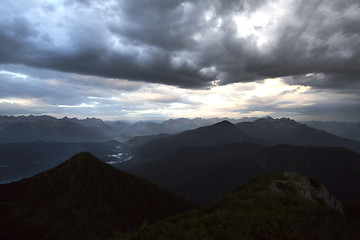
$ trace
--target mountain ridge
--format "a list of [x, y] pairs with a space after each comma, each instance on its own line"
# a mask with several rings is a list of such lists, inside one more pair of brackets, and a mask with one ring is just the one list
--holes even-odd
[[341, 203], [330, 195], [322, 184], [315, 179], [291, 172], [283, 171], [273, 173], [259, 177], [237, 188], [222, 198], [200, 209], [171, 217], [149, 226], [143, 226], [131, 236], [132, 240], [172, 239], [176, 240], [185, 239], [222, 239], [226, 240], [241, 239], [267, 239], [271, 240], [284, 239], [304, 240], [310, 239], [325, 240], [340, 240], [357, 239], [360, 235], [357, 226], [356, 220], [349, 220], [343, 213]]

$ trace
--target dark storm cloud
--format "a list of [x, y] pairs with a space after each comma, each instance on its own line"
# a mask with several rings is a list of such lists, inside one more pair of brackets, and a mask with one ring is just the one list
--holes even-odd
[[24, 18], [20, 17], [16, 17], [18, 18], [8, 19], [0, 21], [0, 28], [2, 29], [0, 32], [0, 63], [18, 63], [21, 56], [18, 55], [25, 53], [30, 52], [33, 47], [30, 41], [31, 38], [36, 36], [37, 32], [33, 26]]
[[349, 94], [353, 93], [354, 94], [358, 93], [360, 85], [359, 74], [350, 72], [346, 72], [342, 73], [331, 73], [325, 74], [321, 73], [317, 74], [310, 74], [294, 76], [284, 78], [285, 81], [290, 84], [298, 84], [311, 86], [316, 89], [326, 89], [324, 88], [332, 89], [337, 92], [349, 93]]
[[[350, 0], [335, 0], [323, 1], [317, 0], [293, 1], [283, 9], [286, 13], [273, 23], [262, 26], [255, 22], [253, 27], [268, 38], [260, 47], [258, 43], [258, 35], [239, 36], [237, 31], [242, 31], [233, 19], [236, 14], [250, 15], [265, 6], [279, 2], [262, 0], [254, 1], [231, 1], [209, 0], [205, 1], [161, 0], [113, 1], [77, 0], [68, 0], [52, 5], [40, 5], [39, 10], [29, 7], [31, 14], [23, 14], [28, 9], [18, 10], [10, 15], [6, 10], [0, 11], [4, 15], [0, 19], [0, 64], [12, 63], [67, 72], [167, 84], [188, 88], [208, 88], [216, 79], [218, 84], [226, 84], [234, 82], [247, 82], [272, 77], [292, 76], [290, 83], [307, 85], [325, 88], [345, 88], [350, 85], [359, 87], [360, 77], [360, 27], [359, 2]], [[321, 79], [313, 77], [310, 82], [306, 75], [310, 73], [321, 74]], [[40, 18], [41, 14], [48, 14], [48, 21], [53, 21], [53, 25], [46, 23], [46, 18]], [[22, 6], [6, 1], [13, 8]]]

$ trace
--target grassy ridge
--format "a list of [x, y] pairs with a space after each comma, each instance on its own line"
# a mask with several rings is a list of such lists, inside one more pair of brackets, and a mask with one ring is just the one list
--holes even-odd
[[257, 179], [234, 191], [222, 199], [201, 209], [171, 217], [154, 225], [142, 227], [133, 235], [132, 239], [148, 240], [153, 239], [170, 239], [174, 240], [195, 239], [209, 240], [222, 239], [226, 240], [239, 239], [266, 239], [271, 240], [288, 239], [359, 239], [360, 235], [357, 231], [356, 226], [348, 217], [333, 209], [324, 205], [317, 201], [306, 199], [299, 190], [297, 180], [284, 175], [284, 172], [278, 172]]

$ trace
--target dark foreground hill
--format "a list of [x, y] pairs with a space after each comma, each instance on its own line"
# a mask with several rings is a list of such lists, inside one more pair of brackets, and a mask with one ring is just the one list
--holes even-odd
[[194, 208], [192, 203], [146, 181], [121, 171], [101, 161], [89, 153], [82, 153], [74, 156], [53, 169], [36, 175], [30, 178], [7, 184], [0, 185], [0, 239], [105, 239], [112, 236], [116, 233], [123, 234], [132, 231], [144, 223], [150, 223], [180, 212]]
[[278, 145], [270, 148], [264, 146], [247, 143], [233, 143], [215, 147], [191, 147], [180, 149], [162, 158], [147, 163], [131, 170], [132, 173], [189, 198], [200, 204], [209, 203], [223, 196], [238, 186], [254, 178], [271, 172], [283, 170], [293, 171], [319, 179], [329, 190], [333, 194], [342, 201], [351, 201], [360, 200], [360, 154], [344, 148], [310, 147], [302, 147], [286, 145]]
[[326, 189], [319, 181], [290, 172], [278, 172], [257, 179], [234, 191], [218, 201], [201, 209], [171, 217], [154, 225], [142, 227], [132, 238], [144, 240], [163, 239], [179, 240], [188, 239], [226, 240], [245, 239], [257, 239], [276, 240], [280, 239], [295, 240], [310, 239], [339, 240], [360, 239], [359, 231], [356, 220], [343, 214], [341, 202], [331, 197]]

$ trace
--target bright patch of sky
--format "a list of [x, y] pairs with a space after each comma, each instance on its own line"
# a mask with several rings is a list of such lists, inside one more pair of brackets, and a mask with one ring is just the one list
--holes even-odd
[[280, 22], [290, 14], [294, 0], [281, 0], [277, 1], [268, 1], [263, 5], [254, 11], [247, 11], [247, 8], [250, 8], [248, 4], [245, 4], [245, 10], [233, 16], [235, 22], [237, 27], [237, 36], [244, 39], [253, 38], [258, 48], [262, 48], [273, 44], [277, 37], [276, 32]]
[[[82, 76], [71, 74], [64, 74], [61, 79], [51, 78], [38, 78], [1, 69], [0, 73], [7, 75], [13, 80], [29, 78], [50, 89], [52, 96], [46, 94], [40, 95], [37, 99], [29, 98], [0, 98], [0, 114], [8, 114], [1, 108], [1, 104], [6, 103], [38, 109], [43, 114], [51, 113], [56, 116], [93, 116], [108, 120], [122, 119], [127, 120], [152, 119], [157, 120], [162, 119], [186, 117], [190, 118], [199, 117], [209, 118], [223, 116], [234, 118], [239, 118], [245, 116], [260, 116], [272, 114], [284, 108], [283, 115], [295, 114], [287, 112], [290, 107], [294, 109], [316, 104], [316, 101], [329, 101], [321, 94], [312, 93], [310, 87], [298, 85], [289, 85], [280, 78], [267, 79], [263, 82], [235, 83], [222, 86], [215, 86], [209, 89], [193, 90], [174, 87], [161, 84], [135, 83], [124, 80], [100, 79], [93, 81], [91, 76]], [[61, 97], [63, 91], [70, 91], [70, 95], [79, 96], [65, 105]], [[107, 83], [100, 88], [94, 85], [100, 80]], [[66, 77], [72, 80], [63, 81]], [[13, 81], [14, 89], [17, 81]], [[132, 88], [126, 88], [129, 84]], [[89, 86], [84, 85], [85, 81]], [[114, 88], [117, 84], [119, 88]]]

